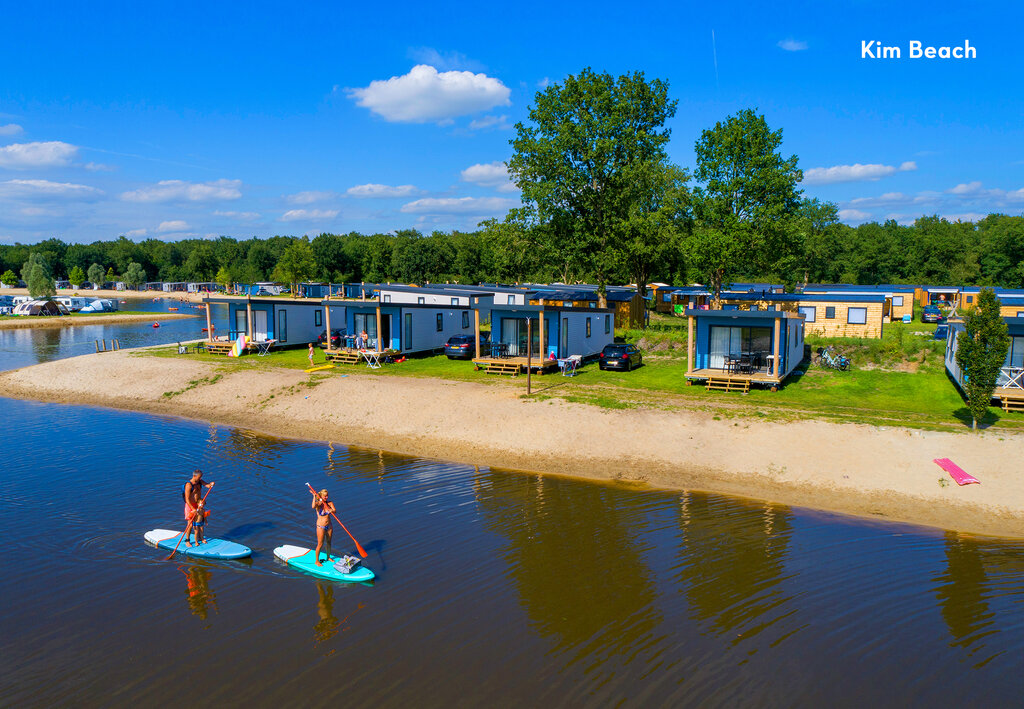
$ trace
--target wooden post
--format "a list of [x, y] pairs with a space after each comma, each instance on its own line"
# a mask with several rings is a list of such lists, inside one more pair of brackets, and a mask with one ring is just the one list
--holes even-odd
[[[540, 299], [539, 326], [539, 349], [542, 362], [541, 361], [542, 368], [547, 359], [547, 354], [544, 342], [545, 335], [544, 322], [544, 299]], [[531, 351], [532, 349], [532, 341], [531, 343]]]
[[687, 317], [687, 331], [688, 339], [687, 346], [688, 364], [687, 373], [690, 374], [694, 371], [695, 351], [694, 330], [694, 317], [691, 315]]
[[330, 352], [332, 348], [332, 338], [330, 322], [330, 291], [329, 291], [326, 305], [325, 306], [325, 314], [324, 319], [326, 330], [325, 352]]
[[208, 338], [208, 342], [213, 340], [213, 331], [211, 319], [210, 308], [210, 304], [208, 299], [206, 299], [205, 303], [206, 317]]
[[482, 355], [480, 349], [481, 342], [480, 319], [479, 309], [478, 308], [474, 310], [475, 338], [475, 357], [480, 358]]
[[[382, 341], [382, 330], [381, 325], [382, 321], [381, 314], [381, 309], [379, 304], [376, 309], [377, 340], [378, 345], [377, 352], [383, 352]], [[401, 328], [401, 323], [399, 325]]]
[[247, 326], [246, 324], [247, 330], [246, 334], [251, 342], [253, 340], [252, 321], [251, 296], [247, 296]]
[[780, 379], [781, 364], [780, 357], [781, 323], [783, 318], [775, 318], [773, 352], [774, 356], [773, 365], [773, 373], [776, 379]]
[[531, 377], [532, 355], [532, 318], [527, 318], [528, 329], [527, 356], [527, 396], [531, 395]]

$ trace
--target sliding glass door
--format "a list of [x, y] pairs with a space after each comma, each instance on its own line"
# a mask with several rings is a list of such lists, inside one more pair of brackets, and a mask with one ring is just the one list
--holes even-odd
[[744, 327], [710, 326], [709, 369], [727, 369], [727, 362], [729, 358], [739, 357], [745, 354], [765, 356], [772, 353], [772, 329], [761, 327], [752, 328]]

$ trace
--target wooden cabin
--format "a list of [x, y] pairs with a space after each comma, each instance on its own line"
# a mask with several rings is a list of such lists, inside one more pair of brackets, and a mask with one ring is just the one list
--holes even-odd
[[[1015, 411], [1024, 412], [1024, 316], [1019, 317], [1004, 317], [1011, 340], [1010, 347], [1000, 372], [993, 398], [999, 402], [1004, 411]], [[945, 357], [945, 368], [962, 392], [965, 376], [956, 362], [956, 355], [960, 338], [966, 330], [962, 322], [951, 322], [948, 327]]]
[[705, 310], [709, 309], [712, 295], [708, 289], [702, 286], [692, 286], [679, 288], [663, 294], [663, 298], [672, 305], [670, 312], [677, 316], [685, 316], [685, 311], [689, 309], [700, 309]]
[[885, 322], [901, 322], [905, 315], [913, 318], [917, 287], [910, 285], [889, 285], [866, 286], [846, 284], [808, 284], [801, 289], [804, 294], [853, 295], [883, 295], [888, 301], [886, 309]]
[[806, 334], [827, 337], [847, 337], [877, 339], [882, 337], [884, 324], [889, 317], [888, 306], [889, 300], [883, 295], [853, 295], [842, 293], [765, 294], [735, 293], [721, 293], [721, 310], [758, 311], [781, 311], [804, 314]]
[[945, 305], [952, 306], [958, 302], [960, 298], [960, 288], [949, 286], [919, 286], [916, 291], [918, 295], [918, 302], [922, 307], [928, 305]]
[[[994, 287], [993, 289], [1000, 304], [1001, 315], [1005, 317], [1017, 317], [1024, 314], [1024, 289], [1010, 289]], [[974, 307], [982, 287], [963, 287], [960, 292], [956, 310], [960, 315]]]
[[704, 382], [708, 389], [747, 392], [752, 385], [769, 386], [774, 392], [804, 359], [804, 316], [800, 313], [778, 310], [708, 310], [690, 309], [686, 311], [688, 340], [688, 365], [685, 377], [689, 383]]
[[528, 354], [531, 369], [537, 371], [549, 371], [557, 368], [557, 359], [578, 355], [585, 359], [597, 356], [605, 346], [614, 342], [614, 313], [613, 309], [583, 308], [546, 303], [531, 305], [492, 305], [490, 352], [480, 349], [480, 329], [478, 323], [475, 329], [478, 356], [473, 360], [476, 365], [488, 371], [515, 373], [527, 366]]
[[[614, 312], [614, 327], [619, 328], [641, 327], [647, 322], [647, 312], [645, 302], [633, 289], [621, 287], [609, 287], [606, 292], [607, 307]], [[599, 300], [596, 287], [564, 287], [560, 289], [553, 286], [545, 287], [534, 286], [535, 291], [528, 300], [528, 305], [537, 305], [545, 303], [562, 307], [587, 308], [598, 308]]]

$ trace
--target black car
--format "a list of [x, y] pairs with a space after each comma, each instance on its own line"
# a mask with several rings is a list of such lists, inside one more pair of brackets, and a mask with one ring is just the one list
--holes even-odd
[[[331, 347], [332, 349], [341, 347], [344, 334], [344, 330], [340, 329], [332, 329], [331, 334]], [[319, 347], [325, 347], [325, 345], [327, 334], [325, 329], [319, 336], [317, 343]]]
[[933, 305], [928, 305], [923, 307], [921, 319], [923, 323], [940, 323], [945, 321], [945, 317], [937, 306]]
[[642, 357], [640, 351], [635, 345], [625, 344], [613, 344], [605, 346], [599, 357], [598, 363], [601, 370], [618, 369], [623, 369], [628, 371], [642, 364]]
[[[475, 338], [471, 335], [456, 335], [449, 338], [444, 347], [444, 353], [450, 359], [468, 359], [476, 356], [475, 347]], [[481, 347], [486, 354], [489, 341], [487, 333], [481, 333]]]

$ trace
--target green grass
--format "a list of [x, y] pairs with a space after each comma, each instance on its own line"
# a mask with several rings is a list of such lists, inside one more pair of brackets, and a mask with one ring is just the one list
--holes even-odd
[[[666, 410], [699, 409], [719, 417], [752, 416], [771, 421], [813, 419], [939, 430], [968, 430], [971, 419], [959, 391], [944, 371], [944, 344], [930, 339], [934, 326], [889, 324], [882, 340], [814, 339], [814, 343], [830, 344], [853, 359], [853, 368], [845, 373], [805, 363], [776, 392], [754, 387], [747, 395], [707, 391], [700, 385], [688, 386], [684, 376], [686, 369], [685, 330], [671, 323], [659, 324], [645, 331], [622, 331], [621, 339], [649, 344], [667, 343], [675, 348], [644, 352], [644, 366], [631, 372], [600, 371], [595, 363], [588, 364], [573, 378], [553, 374], [532, 376], [532, 395], [540, 400], [555, 398], [613, 409], [648, 407]], [[526, 377], [488, 375], [476, 370], [470, 361], [451, 361], [443, 356], [417, 357], [373, 371], [363, 364], [338, 366], [312, 375], [362, 374], [375, 376], [431, 378], [481, 383], [525, 393]], [[148, 350], [147, 355], [196, 359], [217, 364], [219, 372], [271, 368], [304, 369], [309, 367], [306, 349], [277, 350], [269, 357], [250, 355], [237, 359], [203, 354], [177, 355], [175, 346]], [[993, 407], [986, 422], [996, 430], [1024, 432], [1024, 413], [1005, 413]], [[324, 363], [323, 352], [317, 349], [316, 365]]]

